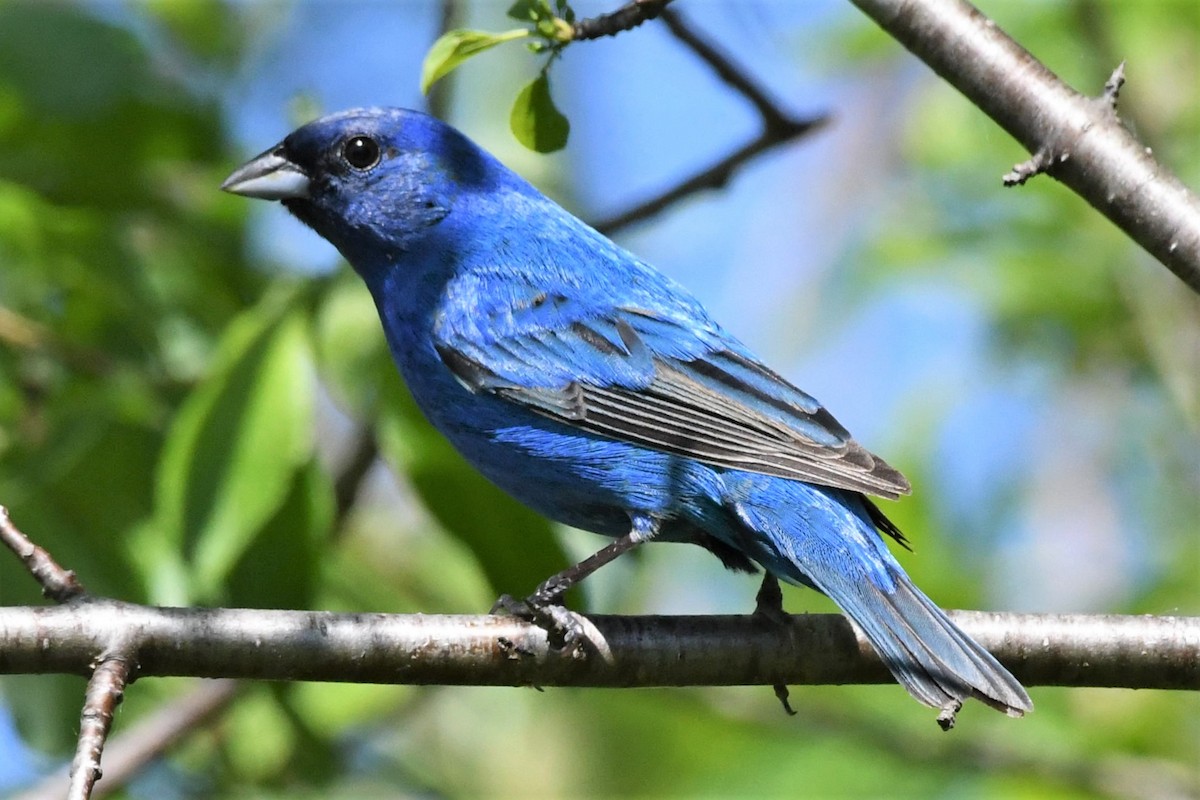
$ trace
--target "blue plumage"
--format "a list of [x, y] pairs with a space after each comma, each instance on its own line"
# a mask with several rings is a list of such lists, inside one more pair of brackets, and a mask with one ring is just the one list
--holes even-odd
[[773, 372], [715, 322], [687, 291], [579, 221], [453, 129], [421, 113], [397, 109], [364, 109], [335, 115], [304, 126], [233, 174], [223, 188], [250, 196], [278, 200], [340, 250], [363, 278], [374, 297], [394, 359], [424, 413], [476, 467], [505, 490], [550, 518], [636, 544], [647, 537], [701, 544], [734, 569], [753, 570], [756, 563], [778, 578], [826, 593], [860, 626], [899, 681], [921, 702], [946, 709], [971, 696], [1016, 716], [1033, 707], [1020, 684], [911, 584], [878, 532], [904, 539], [865, 495], [893, 498], [910, 491], [905, 477], [859, 445], [818, 402]]

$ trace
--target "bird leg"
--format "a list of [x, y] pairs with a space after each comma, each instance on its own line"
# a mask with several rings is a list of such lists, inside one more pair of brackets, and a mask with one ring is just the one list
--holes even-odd
[[657, 523], [641, 516], [634, 518], [633, 527], [629, 533], [616, 539], [587, 558], [545, 580], [526, 598], [516, 599], [507, 594], [501, 595], [491, 609], [492, 614], [505, 613], [530, 621], [546, 629], [554, 646], [559, 649], [572, 649], [577, 652], [580, 644], [588, 638], [584, 628], [572, 614], [560, 604], [563, 594], [600, 568], [655, 536], [658, 531]]
[[[756, 597], [756, 606], [753, 616], [767, 620], [772, 624], [790, 629], [790, 619], [784, 610], [782, 604], [782, 592], [778, 579], [770, 573], [765, 573], [762, 583]], [[793, 717], [797, 713], [791, 706], [789, 700], [789, 689], [784, 683], [772, 685], [775, 695], [788, 715]]]
[[778, 579], [770, 573], [765, 573], [759, 590], [756, 596], [756, 605], [753, 615], [760, 618], [768, 620], [778, 625], [785, 626], [790, 624], [790, 620], [782, 607], [782, 592]]

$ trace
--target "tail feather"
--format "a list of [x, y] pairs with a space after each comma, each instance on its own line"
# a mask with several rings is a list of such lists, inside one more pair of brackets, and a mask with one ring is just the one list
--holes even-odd
[[952, 701], [974, 697], [988, 705], [1011, 716], [1021, 716], [1032, 709], [1032, 702], [1022, 685], [991, 654], [954, 624], [943, 611], [901, 574], [896, 576], [895, 590], [889, 593], [866, 587], [867, 591], [875, 591], [893, 613], [882, 615], [870, 611], [851, 614], [877, 650], [894, 657], [883, 656], [890, 670], [913, 696], [931, 706], [942, 707]]
[[792, 482], [782, 486], [757, 478], [731, 484], [734, 491], [730, 505], [740, 521], [754, 534], [740, 539], [750, 554], [779, 579], [811, 586], [829, 596], [863, 632], [897, 680], [919, 702], [948, 712], [943, 725], [953, 724], [953, 713], [962, 702], [971, 697], [1018, 718], [1034, 707], [1022, 684], [989, 653], [954, 624], [947, 615], [911, 582], [878, 534], [874, 517], [856, 495]]
[[817, 588], [834, 600], [862, 631], [900, 684], [918, 701], [936, 708], [946, 708], [972, 697], [1011, 716], [1020, 717], [1034, 706], [1022, 685], [986, 650], [961, 630], [902, 573], [896, 573], [893, 591], [885, 591], [866, 581], [822, 581], [819, 576], [810, 576]]

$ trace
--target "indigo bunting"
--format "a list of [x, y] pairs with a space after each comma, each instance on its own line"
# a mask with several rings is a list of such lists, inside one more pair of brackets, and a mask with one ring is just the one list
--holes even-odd
[[1016, 717], [1033, 707], [1019, 682], [915, 587], [890, 552], [881, 532], [904, 545], [904, 537], [867, 495], [895, 498], [911, 490], [902, 474], [858, 444], [820, 403], [770, 369], [717, 323], [686, 290], [568, 213], [455, 129], [417, 111], [385, 108], [351, 110], [307, 124], [233, 173], [221, 188], [248, 197], [276, 200], [335, 246], [364, 280], [376, 305], [395, 362], [425, 415], [479, 471], [516, 498], [553, 520], [615, 538], [599, 553], [541, 585], [521, 608], [553, 606], [567, 587], [625, 551], [648, 539], [694, 543], [712, 552], [728, 567], [806, 586], [830, 596], [864, 633], [895, 677], [916, 699], [952, 717], [970, 696]]

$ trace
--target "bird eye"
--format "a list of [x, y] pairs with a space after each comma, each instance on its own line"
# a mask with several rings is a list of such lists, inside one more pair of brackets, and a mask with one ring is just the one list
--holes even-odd
[[342, 147], [342, 156], [351, 167], [361, 170], [365, 170], [375, 165], [380, 160], [380, 148], [378, 144], [373, 138], [363, 135], [357, 135], [345, 141]]

